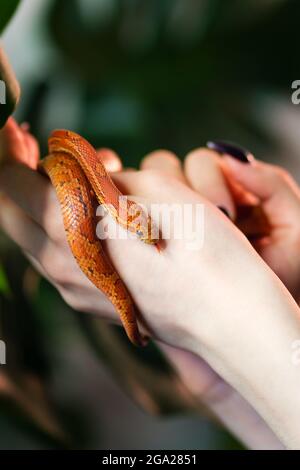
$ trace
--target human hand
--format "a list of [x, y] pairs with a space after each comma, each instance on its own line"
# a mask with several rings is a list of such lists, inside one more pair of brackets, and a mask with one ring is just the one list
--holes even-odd
[[[280, 168], [253, 160], [251, 165], [239, 161], [228, 156], [221, 158], [218, 153], [206, 148], [202, 148], [191, 152], [184, 161], [184, 177], [190, 186], [217, 205], [224, 208], [232, 220], [236, 220], [237, 206], [241, 204], [251, 206], [260, 204], [268, 219], [270, 232], [270, 236], [256, 239], [254, 245], [261, 256], [273, 269], [287, 286], [295, 298], [299, 299], [299, 271], [300, 265], [298, 257], [299, 232], [300, 228], [298, 223], [300, 207], [299, 188], [289, 174]], [[220, 418], [250, 447], [280, 445], [279, 441], [270, 439], [270, 431], [266, 425], [261, 422], [255, 411], [246, 404], [237, 392], [212, 374], [206, 364], [183, 352], [168, 349], [168, 354], [182, 376], [186, 377], [186, 383], [211, 406], [211, 388], [219, 390], [218, 399], [214, 399], [213, 403]], [[168, 167], [167, 160], [172, 168], [171, 172], [174, 173], [174, 168], [181, 172], [179, 161], [171, 166], [169, 157], [163, 164], [160, 160], [164, 159], [164, 153], [157, 152], [150, 157], [150, 165]], [[235, 418], [234, 410], [238, 410], [239, 422]], [[253, 227], [255, 223], [254, 217], [250, 223]], [[156, 163], [151, 161], [156, 156]], [[234, 428], [239, 423], [239, 429]], [[257, 427], [253, 433], [253, 426]]]
[[[124, 194], [135, 194], [152, 202], [190, 204], [194, 207], [198, 204], [203, 204], [205, 208], [204, 244], [201, 250], [195, 251], [186, 250], [186, 239], [166, 239], [162, 255], [136, 240], [107, 240], [105, 246], [114, 264], [127, 285], [146, 322], [155, 337], [170, 345], [183, 348], [202, 357], [222, 376], [247, 398], [288, 443], [295, 444], [293, 434], [298, 413], [291, 409], [291, 403], [282, 400], [282, 391], [276, 386], [271, 398], [269, 388], [262, 383], [274, 352], [279, 352], [280, 363], [286, 356], [282, 348], [282, 335], [288, 341], [292, 341], [292, 333], [298, 332], [298, 312], [287, 293], [274, 275], [261, 260], [238, 230], [215, 208], [184, 184], [160, 172], [145, 170], [139, 172], [116, 173], [113, 178]], [[0, 186], [3, 193], [0, 214], [0, 222], [5, 231], [27, 252], [38, 268], [50, 278], [70, 304], [77, 309], [94, 312], [111, 318], [112, 314], [103, 303], [103, 298], [79, 271], [66, 244], [61, 218], [55, 195], [46, 179], [25, 167], [8, 165], [1, 171]], [[277, 384], [283, 375], [289, 391], [293, 392], [298, 383], [292, 380], [290, 368], [281, 364], [273, 381]], [[272, 335], [267, 355], [265, 353], [265, 338], [257, 335], [257, 329]], [[264, 352], [259, 370], [252, 366]], [[285, 425], [287, 415], [290, 419], [290, 426]], [[243, 276], [245, 265], [247, 269], [247, 275]]]
[[[262, 162], [252, 158], [250, 165], [246, 160], [242, 161], [227, 155], [220, 156], [218, 152], [205, 148], [190, 153], [185, 163], [185, 175], [191, 186], [211, 201], [225, 208], [233, 221], [236, 222], [238, 207], [261, 207], [268, 222], [268, 234], [254, 239], [252, 244], [264, 260], [279, 277], [298, 302], [300, 299], [300, 263], [298, 255], [298, 250], [300, 239], [300, 192], [299, 187], [290, 174], [280, 167]], [[255, 226], [255, 211], [248, 211], [250, 216], [246, 223]]]
[[264, 260], [278, 276], [291, 293], [298, 303], [300, 299], [300, 261], [298, 256], [300, 241], [300, 190], [298, 184], [287, 171], [280, 167], [255, 160], [249, 165], [238, 161], [229, 156], [225, 156], [223, 160], [223, 166], [227, 180], [232, 185], [238, 184], [241, 193], [249, 194], [255, 198], [266, 216], [270, 227], [269, 235], [256, 240], [254, 244], [256, 250]]
[[[161, 343], [158, 344], [173, 365], [185, 385], [198, 400], [242, 442], [248, 447], [254, 449], [283, 449], [283, 445], [270, 428], [257, 412], [241, 395], [210, 367], [208, 363], [200, 357], [190, 352]], [[141, 169], [158, 170], [171, 178], [175, 178], [191, 187], [215, 204], [221, 206], [231, 217], [235, 216], [235, 205], [233, 197], [228, 187], [219, 162], [220, 158], [208, 149], [197, 149], [186, 156], [183, 166], [177, 156], [167, 150], [158, 150], [146, 156], [141, 163]]]
[[[96, 313], [107, 318], [114, 318], [113, 310], [100, 293], [85, 277], [78, 268], [67, 244], [60, 211], [54, 191], [46, 178], [28, 168], [29, 160], [31, 168], [36, 168], [38, 154], [32, 152], [33, 137], [11, 120], [2, 133], [2, 141], [11, 159], [24, 163], [25, 165], [6, 164], [1, 172], [0, 181], [2, 193], [1, 214], [1, 225], [14, 240], [21, 246], [37, 269], [54, 284], [67, 302], [77, 310]], [[184, 299], [177, 302], [177, 313], [172, 303], [181, 288], [187, 293], [199, 278], [197, 257], [203, 258], [204, 251], [209, 255], [210, 250], [198, 250], [197, 254], [186, 249], [186, 241], [182, 231], [182, 239], [178, 240], [171, 238], [165, 241], [164, 253], [160, 256], [152, 247], [143, 245], [136, 240], [106, 240], [104, 244], [121, 276], [126, 279], [126, 283], [151, 330], [161, 339], [171, 342], [175, 341], [171, 332], [176, 333], [177, 337], [186, 337], [184, 333], [186, 322], [183, 320], [186, 308]], [[256, 266], [252, 253], [244, 248], [247, 243], [219, 212], [200, 198], [197, 194], [175, 178], [171, 178], [162, 172], [145, 170], [138, 172], [114, 173], [114, 180], [124, 193], [136, 195], [152, 202], [182, 205], [186, 203], [194, 207], [198, 204], [207, 206], [206, 226], [212, 224], [211, 233], [217, 234], [213, 248], [213, 255], [219, 242], [220, 245], [219, 263], [228, 256], [222, 248], [223, 237], [222, 230], [228, 233], [229, 239], [248, 257], [255, 270]], [[203, 268], [201, 276], [206, 284], [208, 277], [208, 273]], [[161, 311], [173, 312], [172, 316], [162, 317]], [[198, 304], [198, 297], [193, 290], [192, 295]], [[155, 197], [153, 199], [153, 188], [157, 188]], [[164, 286], [161, 292], [156, 286]], [[177, 270], [171, 269], [174, 262]], [[186, 274], [186, 266], [191, 266]], [[112, 160], [119, 163], [115, 156]], [[211, 291], [215, 287], [210, 285]]]

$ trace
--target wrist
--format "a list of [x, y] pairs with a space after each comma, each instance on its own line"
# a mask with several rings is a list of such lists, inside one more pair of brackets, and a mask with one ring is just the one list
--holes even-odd
[[296, 339], [300, 339], [300, 324], [299, 309], [288, 292], [277, 278], [270, 273], [266, 275], [256, 273], [256, 289], [248, 289], [248, 295], [238, 295], [238, 301], [233, 297], [231, 310], [224, 313], [216, 312], [210, 319], [208, 328], [197, 328], [195, 323], [188, 345], [189, 350], [201, 356], [229, 383], [244, 396], [265, 420], [285, 445], [291, 448], [299, 448], [300, 442], [299, 422], [300, 418], [300, 407], [298, 398], [300, 385], [299, 368], [295, 367], [292, 360], [292, 346]]
[[[178, 321], [184, 324], [176, 326], [183, 331], [181, 347], [198, 354], [203, 347], [222, 353], [227, 341], [231, 343], [238, 331], [243, 329], [247, 330], [247, 323], [254, 321], [255, 314], [264, 306], [269, 309], [270, 300], [278, 287], [276, 278], [276, 286], [274, 286], [274, 275], [260, 258], [251, 254], [240, 252], [235, 255], [239, 262], [232, 261], [233, 256], [229, 257], [227, 253], [218, 258], [218, 263], [206, 264], [204, 273], [198, 268], [191, 274], [196, 281], [189, 283], [190, 287], [184, 293], [188, 307], [184, 317], [179, 317]], [[201, 267], [201, 260], [196, 260], [196, 264]], [[212, 286], [210, 279], [215, 279]], [[247, 265], [247, 272], [243, 267]]]

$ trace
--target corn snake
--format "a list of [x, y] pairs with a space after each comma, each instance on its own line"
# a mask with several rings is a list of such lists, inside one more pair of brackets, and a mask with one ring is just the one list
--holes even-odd
[[156, 244], [158, 240], [151, 238], [151, 219], [137, 204], [129, 200], [127, 204], [129, 209], [125, 216], [120, 211], [119, 202], [123, 195], [115, 185], [105, 168], [98, 153], [86, 140], [76, 133], [65, 130], [55, 130], [50, 136], [48, 141], [49, 153], [40, 163], [40, 169], [48, 175], [54, 187], [60, 204], [67, 240], [76, 261], [82, 271], [97, 288], [101, 290], [112, 303], [119, 315], [129, 339], [136, 345], [144, 345], [146, 340], [139, 331], [135, 310], [132, 299], [125, 285], [106, 254], [96, 233], [95, 224], [95, 207], [97, 202], [103, 206], [120, 226], [131, 232], [135, 233], [143, 242], [150, 244]]

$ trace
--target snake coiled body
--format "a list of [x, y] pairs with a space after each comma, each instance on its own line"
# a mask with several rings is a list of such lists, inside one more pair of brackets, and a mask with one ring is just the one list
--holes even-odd
[[[96, 234], [96, 208], [97, 202], [105, 207], [118, 224], [130, 231], [144, 236], [139, 238], [148, 243], [155, 243], [148, 234], [148, 225], [151, 221], [140, 208], [136, 211], [129, 211], [126, 218], [120, 213], [119, 202], [122, 194], [115, 185], [106, 170], [99, 155], [87, 141], [74, 132], [63, 130], [58, 130], [53, 132], [49, 138], [49, 154], [41, 163], [41, 167], [48, 175], [56, 191], [61, 208], [66, 236], [72, 252], [80, 268], [95, 286], [103, 292], [116, 308], [129, 338], [135, 345], [145, 345], [145, 340], [139, 332], [133, 301], [126, 287], [107, 256]], [[128, 201], [129, 206], [135, 203]]]

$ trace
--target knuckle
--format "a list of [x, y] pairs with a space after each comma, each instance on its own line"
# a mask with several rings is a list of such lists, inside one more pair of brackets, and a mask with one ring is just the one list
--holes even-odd
[[57, 284], [62, 285], [66, 282], [71, 282], [70, 276], [71, 278], [70, 271], [66, 265], [66, 259], [62, 255], [57, 253], [53, 254], [54, 253], [50, 250], [43, 253], [40, 261], [43, 268], [48, 276]]
[[269, 176], [278, 182], [286, 181], [291, 179], [291, 175], [289, 173], [286, 169], [276, 165], [269, 165], [266, 169], [266, 170], [269, 174]]
[[281, 167], [276, 165], [274, 165], [270, 168], [273, 168], [274, 172], [274, 173], [278, 178], [282, 178], [286, 177], [287, 174], [288, 176], [288, 171]]
[[159, 161], [162, 159], [168, 160], [172, 163], [176, 165], [180, 165], [180, 161], [176, 154], [171, 151], [164, 149], [158, 149], [153, 152], [145, 157], [144, 157], [143, 161], [143, 165], [146, 167], [152, 163], [153, 162]]
[[52, 241], [59, 244], [64, 244], [68, 241], [67, 240], [66, 234], [64, 228], [61, 224], [56, 221], [53, 221], [48, 228], [47, 232]]
[[60, 294], [62, 298], [66, 303], [69, 307], [76, 311], [79, 311], [84, 313], [88, 313], [90, 310], [89, 306], [87, 304], [82, 297], [78, 296], [73, 289], [66, 288], [60, 286], [59, 290], [58, 288]]
[[52, 240], [60, 242], [65, 240], [66, 238], [61, 210], [60, 206], [55, 193], [52, 189], [49, 192], [45, 201], [45, 206], [43, 214], [44, 214], [44, 226], [47, 233]]
[[279, 178], [285, 182], [290, 182], [292, 179], [292, 177], [288, 171], [282, 168], [279, 168], [278, 170]]
[[185, 165], [190, 165], [194, 163], [199, 161], [199, 157], [201, 160], [208, 159], [206, 160], [210, 160], [213, 162], [217, 162], [217, 157], [216, 153], [212, 150], [207, 148], [196, 148], [188, 153], [185, 158], [185, 162], [184, 160]]
[[80, 310], [80, 306], [77, 297], [73, 295], [72, 291], [68, 290], [69, 289], [61, 288], [61, 286], [58, 290], [62, 298], [65, 302], [68, 305], [74, 310]]
[[154, 169], [144, 170], [144, 176], [146, 184], [155, 186], [160, 185], [164, 185], [168, 183], [170, 179], [170, 177], [164, 173], [159, 170]]
[[292, 178], [289, 172], [285, 169], [281, 167], [277, 166], [273, 165], [275, 166], [271, 166], [269, 175], [277, 185], [289, 184], [292, 180]]
[[62, 242], [66, 241], [66, 236], [62, 219], [61, 214], [59, 214], [55, 211], [51, 210], [44, 216], [46, 217], [45, 224], [46, 231], [51, 239], [56, 242]]

